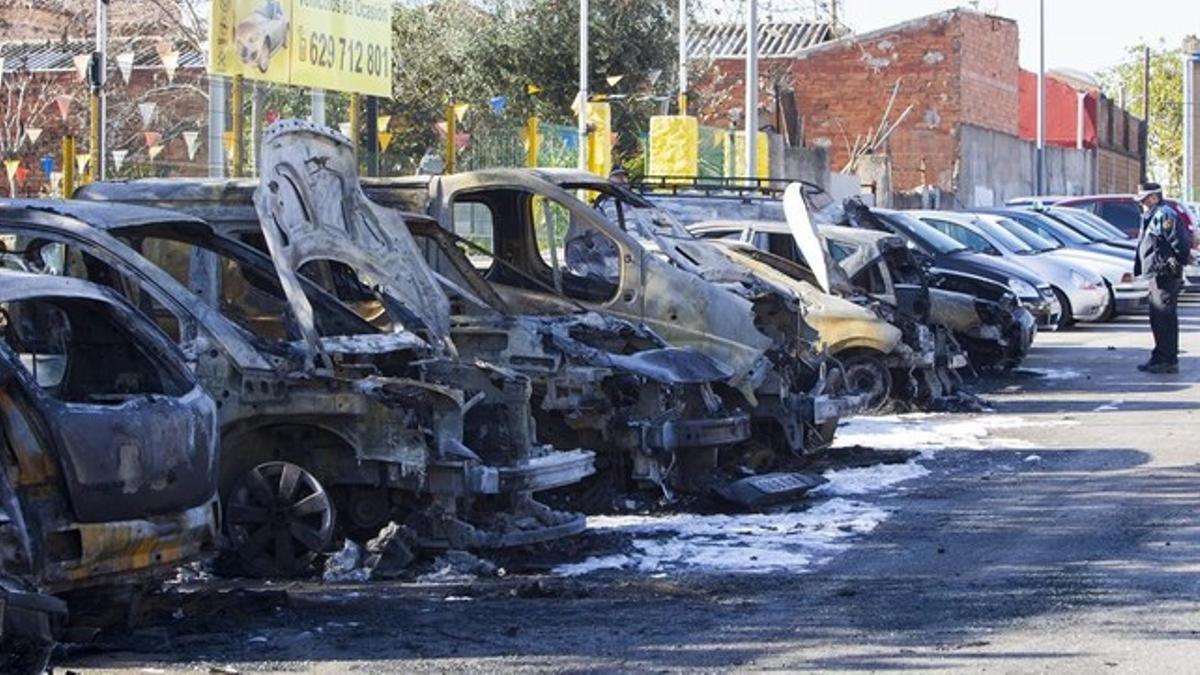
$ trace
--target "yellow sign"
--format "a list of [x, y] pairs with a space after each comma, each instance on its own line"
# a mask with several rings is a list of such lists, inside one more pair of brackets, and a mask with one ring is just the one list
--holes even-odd
[[688, 116], [652, 116], [650, 120], [649, 135], [649, 159], [646, 171], [648, 175], [690, 177], [698, 176], [699, 170], [699, 124], [697, 118]]
[[214, 74], [227, 76], [242, 75], [246, 78], [306, 87], [355, 92], [390, 97], [392, 89], [392, 53], [391, 30], [392, 4], [391, 0], [212, 0], [209, 70]]

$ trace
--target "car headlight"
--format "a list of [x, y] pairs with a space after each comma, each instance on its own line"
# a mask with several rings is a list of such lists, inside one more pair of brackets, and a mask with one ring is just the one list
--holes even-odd
[[1012, 290], [1014, 294], [1021, 298], [1039, 298], [1040, 295], [1037, 289], [1031, 284], [1020, 279], [1010, 278], [1008, 281], [1008, 287]]
[[1075, 270], [1070, 270], [1070, 279], [1073, 285], [1078, 288], [1084, 290], [1094, 290], [1098, 288], [1099, 284], [1093, 280], [1090, 280]]

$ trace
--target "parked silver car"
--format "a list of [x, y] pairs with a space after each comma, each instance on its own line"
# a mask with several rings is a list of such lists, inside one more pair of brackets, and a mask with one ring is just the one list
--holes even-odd
[[1048, 255], [1055, 248], [1048, 243], [1034, 247], [995, 222], [1001, 218], [960, 212], [918, 211], [912, 214], [975, 251], [1008, 259], [1025, 267], [1050, 284], [1063, 309], [1060, 315], [1059, 328], [1066, 327], [1077, 321], [1092, 322], [1108, 318], [1111, 314], [1112, 298], [1104, 279], [1100, 274], [1078, 263]]

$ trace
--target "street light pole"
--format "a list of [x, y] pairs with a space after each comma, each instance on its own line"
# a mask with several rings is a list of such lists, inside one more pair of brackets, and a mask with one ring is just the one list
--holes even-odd
[[578, 119], [578, 168], [586, 171], [588, 164], [587, 152], [588, 124], [588, 85], [589, 73], [588, 50], [588, 23], [589, 5], [588, 0], [580, 0], [579, 51], [579, 96]]
[[678, 9], [679, 32], [678, 37], [679, 64], [678, 77], [679, 86], [678, 103], [678, 115], [687, 115], [687, 81], [688, 77], [687, 68], [688, 64], [687, 47], [687, 27], [686, 0], [679, 0]]
[[107, 18], [108, 0], [96, 0], [96, 39], [95, 50], [90, 64], [91, 92], [89, 111], [90, 135], [91, 173], [93, 180], [104, 180], [106, 176], [106, 161], [105, 134], [106, 118], [104, 85], [106, 77], [107, 57]]
[[1045, 64], [1045, 20], [1044, 13], [1045, 5], [1044, 0], [1039, 0], [1039, 64], [1037, 80], [1036, 145], [1036, 187], [1035, 194], [1041, 197], [1045, 192]]
[[746, 32], [747, 36], [746, 40], [745, 93], [745, 118], [744, 122], [745, 132], [745, 177], [750, 178], [756, 176], [757, 158], [757, 144], [758, 70], [757, 65], [758, 50], [757, 27], [757, 0], [747, 0]]

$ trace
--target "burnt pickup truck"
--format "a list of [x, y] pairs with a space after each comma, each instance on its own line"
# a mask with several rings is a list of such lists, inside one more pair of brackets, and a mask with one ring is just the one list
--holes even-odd
[[[222, 452], [220, 487], [228, 542], [242, 571], [265, 575], [305, 574], [338, 536], [367, 539], [392, 520], [410, 527], [417, 547], [491, 548], [523, 545], [577, 534], [586, 526], [582, 515], [551, 510], [532, 498], [534, 492], [570, 485], [593, 473], [593, 454], [587, 450], [560, 451], [536, 442], [529, 418], [529, 379], [507, 370], [447, 358], [435, 331], [380, 330], [350, 307], [308, 282], [301, 287], [310, 299], [305, 307], [291, 306], [274, 267], [251, 247], [207, 248], [206, 223], [177, 212], [127, 205], [72, 201], [0, 203], [0, 234], [17, 237], [23, 247], [5, 256], [6, 262], [39, 273], [87, 278], [119, 290], [182, 346], [197, 377], [217, 402]], [[398, 306], [375, 322], [402, 315], [415, 327], [422, 325]]]
[[178, 565], [215, 555], [218, 540], [216, 406], [186, 367], [183, 354], [143, 315], [108, 289], [79, 280], [0, 270], [0, 489], [0, 672], [43, 672], [51, 646], [77, 599], [107, 595], [162, 579]]

